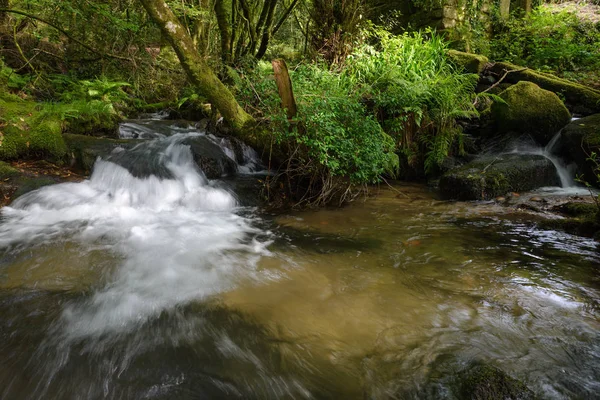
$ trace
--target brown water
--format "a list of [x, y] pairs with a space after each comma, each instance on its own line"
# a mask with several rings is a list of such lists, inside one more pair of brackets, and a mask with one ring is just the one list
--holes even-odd
[[[51, 214], [28, 220], [25, 214], [17, 225], [5, 211], [1, 237], [5, 251], [0, 268], [0, 397], [7, 399], [113, 399], [316, 398], [355, 399], [456, 398], [453, 388], [457, 374], [474, 362], [487, 363], [526, 383], [541, 399], [600, 398], [600, 253], [594, 241], [558, 232], [538, 229], [528, 216], [510, 214], [507, 209], [493, 204], [442, 202], [422, 186], [399, 184], [392, 188], [374, 189], [371, 197], [344, 208], [291, 213], [274, 217], [259, 216], [251, 209], [234, 209], [232, 215], [218, 211], [178, 214], [169, 208], [167, 220], [149, 218], [147, 207], [142, 210], [149, 223], [115, 224], [108, 214], [117, 213], [127, 222], [133, 209], [90, 210], [103, 216], [73, 225], [77, 218], [63, 218], [41, 230], [30, 228]], [[189, 218], [198, 218], [197, 225], [185, 225]], [[122, 232], [133, 232], [133, 240]]]

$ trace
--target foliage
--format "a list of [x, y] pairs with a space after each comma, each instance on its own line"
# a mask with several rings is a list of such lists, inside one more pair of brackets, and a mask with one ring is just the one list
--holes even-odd
[[346, 75], [333, 72], [322, 66], [311, 64], [300, 64], [291, 74], [298, 106], [298, 117], [292, 121], [288, 121], [281, 107], [274, 80], [270, 79], [272, 71], [267, 65], [262, 64], [250, 75], [244, 76], [245, 86], [240, 94], [248, 106], [260, 108], [261, 113], [270, 118], [270, 125], [274, 141], [286, 148], [289, 155], [286, 165], [289, 195], [309, 204], [326, 203], [334, 199], [343, 200], [351, 186], [377, 182], [384, 172], [392, 173], [397, 166], [393, 140], [386, 134], [361, 101], [360, 93], [356, 91]]
[[362, 18], [365, 4], [364, 0], [342, 0], [338, 1], [322, 0], [312, 0], [312, 8], [310, 14], [312, 24], [315, 28], [311, 35], [311, 43], [314, 50], [329, 64], [341, 65], [345, 59], [353, 50], [355, 43], [361, 34], [366, 22]]
[[553, 12], [542, 6], [523, 18], [512, 18], [499, 27], [499, 31], [491, 42], [491, 58], [498, 60], [503, 60], [549, 72], [559, 73], [567, 77], [576, 78], [587, 73], [592, 73], [600, 69], [600, 24], [582, 20], [575, 14], [567, 11]]
[[446, 45], [440, 36], [432, 32], [407, 34], [400, 36], [393, 36], [383, 31], [375, 31], [372, 36], [378, 40], [377, 46], [363, 45], [349, 59], [344, 73], [353, 84], [360, 88], [363, 98], [373, 103], [374, 108], [386, 130], [394, 136], [401, 151], [408, 158], [409, 165], [416, 166], [425, 153], [424, 164], [426, 172], [432, 172], [450, 153], [454, 144], [460, 143], [461, 131], [456, 122], [457, 118], [469, 118], [476, 117], [477, 113], [473, 105], [474, 92], [477, 76], [460, 74], [448, 60], [446, 54]]
[[290, 72], [298, 105], [298, 116], [290, 123], [281, 107], [271, 68], [263, 63], [252, 72], [232, 80], [243, 87], [240, 96], [250, 112], [268, 119], [275, 143], [286, 145], [291, 156], [287, 166], [289, 175], [309, 182], [299, 187], [308, 188], [309, 197], [315, 193], [332, 192], [330, 178], [345, 177], [349, 184], [361, 184], [377, 182], [384, 173], [393, 174], [398, 165], [398, 159], [393, 152], [397, 148], [413, 166], [432, 172], [454, 150], [460, 147], [461, 132], [456, 119], [476, 117], [477, 113], [473, 105], [476, 76], [459, 74], [447, 59], [445, 45], [440, 37], [432, 33], [393, 36], [385, 32], [375, 32], [370, 37], [377, 45], [363, 45], [347, 59], [340, 71], [333, 71], [325, 64], [301, 64]]

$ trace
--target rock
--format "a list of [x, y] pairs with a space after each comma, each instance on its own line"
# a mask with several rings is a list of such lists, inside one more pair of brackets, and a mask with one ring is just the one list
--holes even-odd
[[600, 91], [563, 79], [557, 77], [553, 75], [539, 72], [524, 68], [510, 63], [502, 62], [497, 62], [489, 70], [499, 76], [503, 76], [506, 71], [515, 71], [506, 74], [505, 82], [514, 83], [525, 81], [533, 82], [542, 88], [562, 95], [572, 111], [582, 115], [589, 115], [595, 113], [600, 113]]
[[465, 71], [469, 73], [480, 74], [485, 68], [489, 61], [487, 57], [480, 55], [453, 50], [448, 50], [448, 56], [452, 61], [452, 62]]
[[457, 398], [464, 399], [493, 400], [499, 399], [508, 400], [522, 400], [535, 399], [535, 394], [522, 382], [513, 378], [499, 369], [485, 364], [474, 364], [469, 368], [459, 373], [457, 377], [458, 385], [453, 391]]
[[71, 166], [82, 173], [87, 174], [91, 172], [95, 162], [98, 157], [104, 158], [111, 154], [117, 147], [132, 147], [140, 142], [135, 140], [115, 139], [101, 138], [84, 135], [64, 134], [63, 137], [67, 145], [71, 160]]
[[487, 200], [503, 196], [507, 193], [526, 191], [545, 186], [560, 186], [560, 180], [551, 161], [540, 155], [504, 154], [505, 155], [484, 157], [445, 174], [441, 177], [439, 186], [442, 197], [447, 199], [468, 200]]
[[187, 138], [183, 143], [190, 146], [192, 152], [196, 163], [208, 179], [217, 179], [226, 176], [235, 174], [237, 170], [236, 162], [231, 158], [226, 155], [220, 147], [205, 136]]
[[497, 101], [492, 104], [490, 111], [492, 127], [496, 133], [509, 133], [515, 136], [529, 135], [540, 145], [545, 146], [571, 119], [571, 115], [558, 96], [552, 92], [545, 90], [530, 82], [519, 82], [499, 94], [506, 104], [501, 103]]
[[0, 161], [0, 206], [4, 206], [8, 204], [18, 197], [26, 193], [42, 187], [67, 181], [78, 181], [84, 179], [80, 175], [74, 174], [63, 165], [56, 165], [43, 160], [34, 160], [32, 161], [23, 161], [15, 162], [13, 166]]
[[563, 129], [561, 136], [562, 142], [569, 158], [577, 164], [578, 168], [583, 174], [584, 179], [591, 184], [598, 185], [597, 164], [589, 159], [592, 152], [600, 155], [600, 114], [595, 114], [590, 116], [573, 121]]

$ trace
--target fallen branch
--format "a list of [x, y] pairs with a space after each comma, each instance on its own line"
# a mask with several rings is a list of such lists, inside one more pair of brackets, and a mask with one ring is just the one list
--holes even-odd
[[524, 68], [516, 70], [503, 70], [505, 71], [503, 75], [498, 81], [488, 88], [480, 93], [485, 93], [491, 90], [501, 84], [504, 79], [506, 78], [509, 73], [518, 72], [522, 72], [528, 69], [529, 68], [525, 67]]

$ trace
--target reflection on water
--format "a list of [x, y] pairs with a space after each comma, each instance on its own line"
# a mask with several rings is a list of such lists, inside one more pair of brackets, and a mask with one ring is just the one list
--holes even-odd
[[4, 210], [0, 238], [5, 250], [0, 266], [0, 393], [2, 398], [120, 399], [309, 398], [453, 398], [453, 376], [473, 362], [486, 362], [521, 380], [543, 398], [599, 398], [600, 389], [600, 255], [593, 241], [524, 224], [504, 208], [489, 204], [441, 202], [421, 186], [400, 185], [394, 190], [382, 188], [376, 196], [342, 209], [327, 209], [260, 218], [252, 210], [238, 208], [232, 194], [212, 186], [191, 165], [185, 149], [174, 144], [170, 167], [177, 180], [137, 179], [115, 165], [105, 162], [90, 181], [78, 185], [49, 187]]

